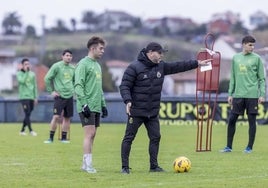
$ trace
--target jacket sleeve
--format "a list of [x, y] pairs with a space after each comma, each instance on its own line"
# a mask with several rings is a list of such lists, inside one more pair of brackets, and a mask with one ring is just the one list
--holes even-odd
[[235, 81], [234, 66], [234, 58], [232, 61], [231, 68], [230, 79], [228, 91], [228, 96], [232, 96], [234, 92], [235, 84], [236, 84]]
[[260, 91], [260, 97], [264, 97], [265, 99], [265, 77], [264, 66], [261, 59], [259, 57], [258, 66], [258, 79]]
[[82, 65], [78, 65], [75, 70], [75, 82], [74, 89], [75, 93], [77, 96], [77, 100], [79, 100], [82, 105], [87, 104], [87, 101], [86, 96], [84, 90], [85, 92], [85, 85], [86, 75], [85, 71], [86, 69]]
[[18, 71], [16, 77], [17, 75], [17, 80], [19, 84], [25, 84], [26, 82], [26, 80], [28, 76], [28, 72], [26, 72]]
[[37, 83], [36, 76], [34, 73], [34, 98], [37, 99], [38, 97], [38, 88]]
[[164, 74], [166, 75], [173, 74], [181, 72], [183, 72], [194, 69], [198, 67], [198, 61], [196, 60], [190, 60], [188, 61], [173, 62], [171, 63], [161, 62], [164, 63]]
[[119, 87], [121, 96], [124, 102], [125, 103], [130, 102], [132, 101], [131, 92], [131, 91], [136, 79], [136, 74], [135, 67], [131, 65], [129, 65], [125, 71], [123, 75], [121, 83]]
[[104, 93], [102, 93], [101, 107], [106, 107], [106, 102], [104, 97]]
[[56, 68], [55, 64], [53, 65], [52, 66], [47, 73], [44, 79], [45, 83], [46, 90], [50, 93], [52, 93], [54, 91], [54, 87], [53, 80], [55, 77], [57, 73], [57, 66]]

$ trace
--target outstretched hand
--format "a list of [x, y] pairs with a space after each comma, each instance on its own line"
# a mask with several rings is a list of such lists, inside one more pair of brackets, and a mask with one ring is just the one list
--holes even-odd
[[201, 66], [207, 66], [209, 62], [210, 62], [214, 59], [208, 59], [204, 60], [198, 60], [198, 65]]

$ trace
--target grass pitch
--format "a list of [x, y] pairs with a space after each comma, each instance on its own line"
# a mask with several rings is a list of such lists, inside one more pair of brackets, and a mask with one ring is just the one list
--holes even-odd
[[[125, 175], [121, 174], [120, 149], [121, 142], [125, 129], [125, 125], [121, 124], [104, 124], [98, 129], [93, 150], [93, 161], [98, 173], [94, 174], [89, 174], [81, 171], [83, 131], [80, 124], [72, 124], [71, 131], [71, 144], [62, 144], [56, 139], [53, 144], [44, 144], [43, 141], [47, 139], [49, 128], [48, 124], [33, 123], [34, 130], [38, 133], [38, 137], [26, 136], [19, 136], [20, 124], [6, 124], [0, 123], [0, 177], [0, 187], [6, 188], [7, 187], [77, 187], [81, 188], [86, 187], [102, 188], [106, 187], [113, 188], [143, 188], [162, 187], [166, 188], [183, 187], [199, 188], [204, 187], [215, 187], [219, 188], [224, 187], [232, 188], [239, 187], [266, 187], [268, 183], [268, 162], [267, 158], [268, 154], [267, 136], [268, 132], [268, 126], [258, 126], [253, 153], [249, 154], [245, 154], [242, 152], [247, 143], [248, 135], [248, 126], [238, 126], [234, 141], [233, 149], [233, 153], [218, 153], [226, 144], [226, 126], [214, 126], [212, 140], [212, 152], [195, 152], [196, 134], [196, 126], [161, 126], [161, 132], [162, 136], [159, 155], [159, 164], [168, 172], [162, 173], [149, 173], [148, 140], [145, 128], [141, 127], [137, 136], [133, 143], [130, 159], [131, 174]], [[192, 167], [190, 172], [178, 174], [173, 172], [172, 164], [174, 159], [179, 156], [186, 156], [192, 161]]]

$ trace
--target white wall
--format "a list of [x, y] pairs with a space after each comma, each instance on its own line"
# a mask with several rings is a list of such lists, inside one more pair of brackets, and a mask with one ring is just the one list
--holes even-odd
[[13, 80], [15, 74], [16, 76], [17, 69], [16, 71], [16, 67], [14, 67], [14, 65], [10, 63], [11, 64], [0, 64], [0, 90], [9, 90], [13, 89]]

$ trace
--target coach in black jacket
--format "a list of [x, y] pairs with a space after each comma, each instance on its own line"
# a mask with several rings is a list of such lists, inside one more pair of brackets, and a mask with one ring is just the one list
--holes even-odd
[[158, 164], [157, 158], [158, 156], [160, 137], [161, 139], [158, 113], [159, 113], [161, 93], [163, 83], [165, 75], [178, 73], [194, 69], [201, 65], [206, 65], [211, 59], [200, 61], [195, 60], [167, 63], [161, 60], [165, 51], [159, 43], [151, 42], [143, 49], [139, 53], [137, 61], [135, 61], [128, 66], [124, 73], [120, 87], [120, 93], [126, 106], [126, 111], [128, 115], [128, 120], [125, 133], [121, 147], [122, 173], [129, 174], [129, 156], [131, 148], [131, 145], [141, 124], [144, 123], [150, 140], [149, 146], [150, 162], [150, 172], [162, 172], [164, 171]]

